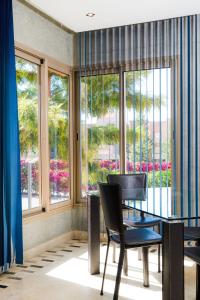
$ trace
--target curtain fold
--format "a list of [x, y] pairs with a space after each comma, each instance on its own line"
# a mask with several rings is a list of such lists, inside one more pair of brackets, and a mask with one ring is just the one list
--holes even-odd
[[20, 158], [19, 139], [18, 116], [16, 80], [14, 40], [13, 25], [12, 0], [2, 0], [0, 3], [0, 82], [0, 170], [1, 174], [0, 179], [0, 266], [4, 272], [13, 262], [19, 263], [23, 263], [22, 220], [21, 198], [20, 175]]
[[76, 65], [80, 75], [91, 76], [100, 73], [119, 72], [160, 69], [165, 68], [170, 68], [171, 80], [171, 110], [172, 128], [171, 132], [172, 168], [173, 173], [172, 180], [172, 210], [174, 214], [180, 214], [183, 216], [192, 216], [199, 215], [200, 211], [199, 199], [200, 191], [200, 157], [199, 153], [200, 147], [200, 106], [199, 102], [200, 96], [200, 15], [193, 15], [184, 17], [145, 23], [91, 31], [78, 33], [76, 37], [77, 44]]

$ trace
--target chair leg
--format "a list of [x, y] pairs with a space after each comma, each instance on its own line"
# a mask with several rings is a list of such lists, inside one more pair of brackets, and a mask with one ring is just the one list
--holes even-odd
[[148, 247], [142, 247], [143, 261], [143, 283], [144, 287], [149, 287], [149, 268], [148, 253]]
[[160, 268], [161, 264], [161, 248], [160, 250], [161, 247], [159, 243], [158, 248], [158, 273], [162, 272], [161, 271], [161, 266]]
[[116, 258], [115, 260], [116, 256], [116, 245], [117, 244], [113, 243], [113, 263], [117, 262], [116, 261]]
[[196, 264], [196, 298], [197, 300], [200, 299], [200, 265]]
[[[158, 273], [162, 272], [161, 271], [161, 247], [159, 243], [158, 248]], [[158, 224], [158, 232], [160, 235], [160, 224]]]
[[107, 250], [106, 251], [106, 256], [105, 261], [103, 274], [102, 283], [100, 295], [103, 295], [104, 279], [105, 279], [106, 268], [108, 256], [110, 241], [108, 238]]
[[123, 272], [125, 276], [128, 276], [128, 254], [127, 249], [125, 249], [124, 258], [123, 268]]
[[123, 263], [124, 258], [125, 250], [124, 248], [120, 246], [120, 252], [118, 266], [116, 279], [115, 288], [113, 299], [114, 300], [118, 300], [118, 295], [121, 278], [121, 275]]
[[141, 261], [142, 259], [142, 249], [140, 248], [138, 248], [138, 260]]

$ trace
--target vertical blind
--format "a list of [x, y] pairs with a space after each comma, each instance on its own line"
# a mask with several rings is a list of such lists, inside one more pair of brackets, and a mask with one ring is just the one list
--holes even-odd
[[125, 72], [125, 121], [126, 143], [126, 173], [145, 172], [147, 175], [147, 198], [146, 205], [152, 205], [153, 210], [159, 211], [164, 214], [169, 207], [171, 196], [171, 179], [172, 175], [171, 164], [171, 110], [170, 81], [171, 73], [170, 68], [162, 68], [158, 69], [153, 69]]
[[[157, 72], [159, 73], [157, 84], [162, 99], [159, 112], [154, 117], [162, 119], [163, 114], [162, 101], [166, 103], [166, 98], [171, 99], [168, 102], [168, 108], [165, 108], [165, 114], [170, 113], [170, 118], [166, 118], [171, 125], [168, 124], [167, 138], [165, 139], [169, 140], [168, 145], [159, 144], [159, 148], [166, 147], [170, 147], [172, 151], [163, 157], [163, 149], [159, 150], [162, 156], [158, 157], [158, 164], [164, 162], [168, 163], [171, 157], [172, 169], [172, 190], [171, 190], [173, 202], [172, 208], [174, 213], [181, 213], [182, 216], [190, 216], [199, 214], [199, 206], [198, 204], [200, 191], [199, 160], [199, 148], [200, 130], [199, 126], [200, 108], [199, 100], [200, 92], [200, 15], [190, 16], [165, 20], [98, 30], [78, 33], [76, 38], [77, 46], [76, 62], [80, 77], [84, 75], [90, 76], [96, 72], [113, 72], [117, 70], [124, 72], [125, 82], [127, 76], [138, 76], [136, 71], [154, 73], [154, 80]], [[160, 141], [164, 139], [164, 134], [162, 126], [159, 126], [158, 139], [160, 135]], [[144, 120], [139, 117], [138, 121], [142, 123], [147, 121], [147, 113]], [[155, 158], [155, 139], [154, 142], [153, 152]], [[120, 91], [121, 95], [124, 93], [124, 86]], [[154, 140], [155, 138], [155, 119], [154, 121]], [[162, 82], [162, 78], [165, 78], [165, 86]], [[166, 85], [170, 86], [170, 91], [166, 89]], [[132, 140], [132, 147], [137, 147]], [[162, 72], [170, 74], [164, 76]], [[163, 96], [163, 88], [165, 91], [165, 96]], [[133, 156], [131, 162], [135, 162]], [[126, 157], [128, 151], [126, 146]], [[135, 117], [132, 112], [132, 119]], [[131, 84], [134, 85], [134, 79]]]

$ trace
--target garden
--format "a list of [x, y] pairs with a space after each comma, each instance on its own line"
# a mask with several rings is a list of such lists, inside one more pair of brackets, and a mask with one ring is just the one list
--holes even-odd
[[[161, 164], [157, 162], [156, 163], [148, 162], [149, 163], [143, 162], [139, 163], [127, 162], [127, 170], [129, 173], [138, 172], [143, 172], [147, 173], [148, 177], [148, 187], [165, 187], [171, 186], [171, 163], [162, 162]], [[67, 161], [62, 160], [50, 160], [50, 166], [49, 177], [51, 189], [52, 191], [55, 190], [59, 193], [69, 193], [69, 182], [70, 178], [68, 170], [69, 166]], [[88, 190], [97, 190], [97, 181], [107, 181], [107, 174], [116, 174], [120, 172], [120, 161], [104, 160], [98, 160], [91, 165], [91, 170], [89, 174], [89, 183], [87, 187], [84, 187]], [[31, 163], [27, 160], [21, 160], [21, 184], [23, 193], [27, 193], [28, 189], [28, 165]], [[31, 170], [32, 192], [37, 194], [39, 181], [38, 162], [31, 164]]]
[[[68, 162], [67, 162], [63, 160], [50, 160], [50, 168], [49, 172], [50, 190], [52, 191], [56, 191], [57, 195], [58, 194], [60, 193], [65, 194], [69, 193], [69, 178], [70, 180], [68, 169], [69, 169]], [[21, 185], [22, 193], [27, 194], [28, 192], [29, 186], [30, 184], [31, 191], [33, 194], [37, 194], [39, 189], [39, 166], [38, 161], [37, 161], [33, 163], [29, 160], [22, 159], [21, 162]]]

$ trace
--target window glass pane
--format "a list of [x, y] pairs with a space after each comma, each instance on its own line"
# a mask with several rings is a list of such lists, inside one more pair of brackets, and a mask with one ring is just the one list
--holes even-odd
[[49, 82], [49, 98], [48, 115], [49, 137], [49, 144], [50, 166], [49, 176], [50, 188], [50, 203], [53, 204], [69, 199], [70, 194], [69, 151], [69, 78], [66, 74], [61, 74], [51, 70], [50, 69], [48, 74]]
[[26, 60], [17, 57], [16, 60], [17, 89], [18, 97], [19, 125], [20, 140], [21, 158], [21, 179], [22, 201], [22, 209], [25, 210], [38, 207], [40, 206], [39, 187], [40, 170], [39, 167], [39, 128], [38, 130], [39, 123], [38, 119], [39, 117], [38, 112], [40, 88], [39, 87], [40, 75], [39, 77], [40, 70], [39, 66]]
[[172, 174], [171, 165], [171, 122], [170, 75], [170, 68], [161, 68], [163, 69], [144, 70], [125, 73], [126, 114], [126, 169], [128, 173], [139, 172], [147, 172], [148, 178], [148, 199], [153, 200], [154, 207], [163, 210], [171, 196], [171, 178]]
[[106, 181], [107, 174], [112, 173], [119, 173], [120, 168], [119, 163], [120, 163], [119, 158], [119, 76], [116, 74], [111, 74], [107, 75], [101, 75], [85, 77], [82, 77], [81, 82], [81, 112], [80, 116], [81, 120], [81, 184], [82, 196], [83, 198], [88, 190], [97, 190], [97, 181]]

